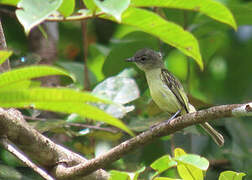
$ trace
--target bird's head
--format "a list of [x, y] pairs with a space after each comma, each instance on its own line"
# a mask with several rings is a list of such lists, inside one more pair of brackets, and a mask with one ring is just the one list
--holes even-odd
[[151, 49], [143, 48], [145, 49], [138, 50], [133, 57], [126, 59], [127, 62], [135, 62], [136, 64], [141, 70], [146, 71], [153, 69], [159, 68], [163, 68], [164, 67], [164, 63], [162, 59], [162, 54]]

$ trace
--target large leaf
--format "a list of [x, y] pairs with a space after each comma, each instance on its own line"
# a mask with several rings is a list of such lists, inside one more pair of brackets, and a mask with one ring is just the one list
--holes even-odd
[[62, 2], [62, 0], [22, 0], [18, 3], [18, 9], [16, 10], [16, 14], [18, 19], [23, 26], [26, 34], [28, 34], [32, 28], [39, 24], [43, 21], [50, 15], [59, 8]]
[[94, 0], [95, 4], [104, 12], [113, 16], [116, 20], [120, 22], [121, 20], [121, 14], [129, 7], [130, 1], [131, 0], [119, 0], [121, 1], [115, 0], [107, 0], [103, 1], [99, 0]]
[[11, 56], [12, 52], [10, 51], [4, 50], [0, 50], [0, 65]]
[[92, 93], [96, 95], [105, 99], [108, 99], [116, 103], [117, 103], [117, 105], [113, 104], [106, 105], [102, 105], [100, 108], [105, 110], [108, 113], [114, 116], [114, 117], [121, 118], [130, 111], [134, 110], [134, 106], [122, 106], [138, 98], [140, 94], [138, 87], [134, 79], [130, 78], [130, 76], [135, 72], [131, 69], [125, 69], [125, 70], [116, 76], [108, 78], [99, 84], [93, 89]]
[[235, 29], [236, 31], [237, 27], [237, 26], [234, 18], [232, 14], [227, 7], [226, 7], [220, 3], [213, 0], [190, 0], [192, 1], [184, 0], [131, 0], [131, 5], [137, 7], [153, 7], [151, 6], [162, 7], [173, 8], [191, 10], [200, 12], [218, 21], [229, 25]]
[[75, 90], [69, 89], [45, 88], [35, 88], [31, 89], [20, 89], [0, 90], [0, 107], [11, 108], [9, 107], [23, 108], [32, 107], [37, 109], [53, 111], [65, 113], [76, 113], [84, 117], [104, 122], [119, 128], [123, 130], [132, 135], [133, 134], [120, 120], [113, 117], [99, 109], [89, 104], [86, 104], [86, 102], [100, 102], [107, 103], [105, 101], [85, 92], [79, 92]]
[[34, 78], [51, 75], [64, 75], [69, 77], [75, 80], [74, 77], [65, 71], [61, 69], [54, 67], [46, 66], [40, 65], [42, 66], [31, 66], [22, 68], [18, 68], [10, 71], [5, 72], [0, 75], [0, 87], [1, 87], [25, 80], [28, 80]]
[[[122, 24], [125, 24], [137, 27], [138, 28], [143, 31], [153, 35], [159, 38], [163, 41], [175, 47], [181, 51], [185, 54], [195, 59], [202, 70], [203, 68], [203, 64], [202, 59], [200, 53], [199, 46], [196, 38], [190, 33], [174, 23], [167, 21], [156, 14], [152, 12], [145, 10], [137, 8], [129, 8], [123, 13], [122, 18]], [[109, 16], [100, 16], [107, 19], [114, 20], [114, 19]]]

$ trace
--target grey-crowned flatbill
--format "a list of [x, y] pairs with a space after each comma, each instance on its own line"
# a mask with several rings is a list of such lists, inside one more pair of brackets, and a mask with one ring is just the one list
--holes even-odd
[[[190, 104], [187, 96], [182, 85], [178, 79], [166, 69], [163, 61], [161, 53], [154, 51], [155, 50], [145, 48], [137, 51], [133, 57], [126, 59], [126, 61], [130, 62], [134, 62], [141, 70], [145, 72], [145, 74], [150, 91], [151, 96], [153, 100], [158, 106], [162, 110], [171, 114], [174, 114], [179, 111], [181, 115], [188, 113], [195, 112], [196, 110], [193, 105]], [[206, 131], [219, 146], [221, 146], [224, 144], [224, 140], [223, 136], [214, 129], [209, 123], [206, 122], [199, 125]]]

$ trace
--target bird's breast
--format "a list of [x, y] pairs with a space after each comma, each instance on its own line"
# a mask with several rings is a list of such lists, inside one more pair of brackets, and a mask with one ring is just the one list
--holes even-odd
[[178, 111], [181, 108], [179, 103], [176, 97], [168, 87], [169, 86], [165, 85], [161, 79], [160, 75], [161, 73], [161, 69], [156, 69], [148, 72], [146, 72], [146, 76], [148, 84], [150, 89], [150, 93], [153, 100], [159, 107], [161, 110], [166, 111], [170, 113], [174, 113]]

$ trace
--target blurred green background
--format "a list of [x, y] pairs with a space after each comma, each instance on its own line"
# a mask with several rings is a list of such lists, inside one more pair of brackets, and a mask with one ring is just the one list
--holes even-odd
[[[54, 39], [54, 45], [56, 54], [51, 62], [56, 65], [62, 67], [76, 75], [77, 81], [72, 87], [81, 89], [85, 88], [91, 90], [105, 79], [116, 75], [126, 68], [132, 68], [136, 71], [130, 75], [136, 82], [140, 91], [141, 97], [130, 103], [136, 106], [134, 111], [130, 112], [123, 120], [135, 130], [139, 131], [147, 128], [153, 119], [146, 108], [150, 98], [144, 74], [137, 69], [135, 65], [126, 63], [124, 59], [133, 56], [138, 49], [147, 47], [160, 51], [163, 55], [167, 68], [181, 80], [190, 97], [191, 102], [199, 109], [221, 104], [242, 103], [251, 101], [252, 95], [252, 2], [239, 0], [223, 0], [233, 13], [239, 27], [236, 32], [227, 26], [195, 12], [160, 8], [161, 14], [169, 20], [186, 27], [198, 39], [204, 64], [204, 71], [200, 70], [195, 61], [186, 56], [176, 49], [164, 43], [152, 35], [142, 32], [131, 26], [117, 24], [109, 21], [96, 18], [87, 20], [85, 27], [85, 35], [80, 22], [48, 22], [42, 26], [53, 34], [44, 41], [49, 41], [52, 35]], [[207, 179], [215, 179], [221, 171], [230, 170], [247, 173], [245, 179], [252, 179], [252, 118], [235, 118], [221, 119], [211, 123], [224, 135], [225, 145], [221, 148], [217, 147], [208, 137], [191, 134], [177, 133], [171, 137], [161, 138], [127, 155], [107, 168], [132, 171], [144, 165], [147, 166], [161, 156], [171, 152], [172, 146], [184, 148], [188, 153], [196, 153], [209, 159], [211, 166], [207, 173]], [[92, 157], [98, 151], [102, 152], [126, 139], [120, 133], [113, 135], [103, 132], [95, 131], [82, 136], [73, 134], [80, 129], [60, 129], [59, 121], [55, 121], [55, 129], [49, 128], [44, 132], [51, 137], [88, 157]], [[26, 37], [22, 28], [17, 19], [1, 12], [1, 19], [8, 47], [14, 54], [10, 59], [13, 68], [30, 64], [34, 64], [35, 54], [39, 50], [34, 51], [33, 44], [35, 37]], [[8, 167], [9, 171], [13, 170], [17, 175], [12, 179], [28, 179], [39, 178], [28, 169], [19, 164], [4, 150], [0, 148], [0, 169]], [[93, 123], [82, 119], [73, 122]], [[88, 78], [84, 72], [86, 66], [88, 70]], [[63, 78], [62, 83], [67, 84], [67, 80]], [[147, 177], [149, 173], [145, 173], [142, 178]], [[62, 116], [63, 119], [68, 119], [68, 116]], [[82, 61], [87, 56], [86, 63]], [[40, 38], [46, 38], [40, 34]], [[52, 121], [47, 125], [51, 126]]]

